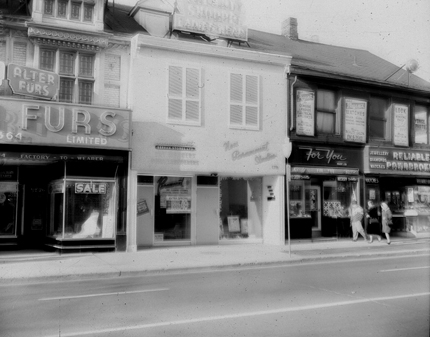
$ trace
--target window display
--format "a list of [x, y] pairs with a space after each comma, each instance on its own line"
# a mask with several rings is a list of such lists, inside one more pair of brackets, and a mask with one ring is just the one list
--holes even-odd
[[84, 239], [105, 238], [112, 239], [115, 233], [116, 213], [116, 185], [114, 181], [100, 180], [85, 180], [64, 179], [50, 183], [51, 205], [50, 230], [49, 236], [62, 239]]
[[289, 210], [290, 218], [311, 217], [310, 213], [311, 209], [316, 207], [314, 203], [310, 198], [311, 196], [308, 190], [306, 195], [305, 190], [305, 186], [310, 185], [310, 181], [298, 180], [294, 180], [290, 182], [289, 191]]
[[190, 240], [191, 236], [190, 230], [191, 228], [191, 209], [192, 205], [191, 190], [191, 177], [170, 177], [162, 176], [156, 178], [156, 183], [157, 193], [155, 199], [155, 216], [154, 241], [159, 242], [170, 240]]

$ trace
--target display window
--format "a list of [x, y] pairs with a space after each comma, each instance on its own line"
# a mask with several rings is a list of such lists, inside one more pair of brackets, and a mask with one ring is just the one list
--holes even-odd
[[154, 242], [160, 242], [174, 240], [185, 240], [189, 241], [191, 238], [191, 223], [192, 195], [191, 190], [192, 182], [191, 177], [175, 177], [159, 176], [155, 178], [156, 185], [154, 231]]
[[358, 178], [349, 178], [339, 177], [335, 180], [329, 181], [323, 181], [323, 216], [331, 218], [344, 218], [349, 216], [349, 209], [353, 200], [357, 201], [359, 203]]
[[220, 240], [241, 240], [262, 239], [262, 227], [263, 189], [262, 177], [248, 178], [244, 178], [222, 177], [220, 184]]
[[117, 198], [116, 185], [115, 181], [107, 180], [62, 179], [50, 183], [49, 190], [51, 203], [50, 212], [50, 222], [48, 235], [58, 239], [113, 239], [115, 234], [116, 222], [116, 212]]
[[18, 182], [0, 182], [0, 236], [16, 236], [16, 230], [17, 208], [18, 186]]
[[310, 181], [300, 180], [294, 180], [290, 182], [289, 189], [289, 214], [290, 218], [294, 218], [311, 217], [311, 210], [318, 208], [316, 204], [317, 200], [315, 195], [309, 190]]

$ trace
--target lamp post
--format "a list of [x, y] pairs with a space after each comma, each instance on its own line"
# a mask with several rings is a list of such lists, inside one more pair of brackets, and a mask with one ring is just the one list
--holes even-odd
[[290, 140], [288, 136], [287, 136], [284, 141], [283, 145], [282, 146], [283, 154], [286, 159], [286, 191], [286, 205], [288, 212], [287, 219], [288, 242], [289, 252], [289, 257], [291, 257], [291, 245], [290, 230], [290, 226], [289, 209], [288, 211], [289, 204], [289, 184], [291, 172], [290, 169], [290, 165], [288, 164], [288, 160], [291, 154], [292, 150], [292, 145]]

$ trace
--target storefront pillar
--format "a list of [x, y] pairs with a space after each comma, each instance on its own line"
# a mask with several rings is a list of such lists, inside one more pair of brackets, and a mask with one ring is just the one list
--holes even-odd
[[129, 192], [127, 198], [127, 216], [128, 220], [127, 223], [127, 247], [126, 252], [137, 252], [137, 235], [136, 237], [137, 225], [136, 217], [137, 211], [137, 175], [136, 171], [130, 170], [128, 180], [128, 190]]
[[264, 222], [263, 232], [264, 244], [277, 245], [285, 245], [285, 219], [284, 204], [285, 188], [284, 190], [285, 183], [284, 176], [265, 176], [263, 179], [263, 203], [264, 217], [263, 224]]

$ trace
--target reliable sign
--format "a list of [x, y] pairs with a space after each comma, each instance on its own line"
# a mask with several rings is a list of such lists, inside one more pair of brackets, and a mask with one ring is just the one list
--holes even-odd
[[370, 173], [379, 173], [407, 175], [430, 175], [430, 155], [429, 151], [416, 150], [396, 148], [366, 147], [367, 167], [366, 171]]
[[55, 73], [37, 69], [25, 67], [14, 64], [9, 64], [7, 71], [7, 79], [9, 80], [9, 84], [14, 94], [29, 96], [50, 100], [57, 94], [59, 86], [59, 75]]

